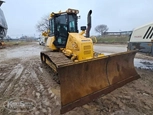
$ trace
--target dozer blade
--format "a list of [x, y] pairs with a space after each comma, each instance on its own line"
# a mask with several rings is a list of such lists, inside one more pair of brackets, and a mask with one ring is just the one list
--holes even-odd
[[75, 63], [75, 62], [67, 64], [59, 65], [57, 68], [58, 75], [60, 79], [61, 99], [61, 113], [64, 113], [69, 111], [76, 107], [81, 106], [87, 103], [92, 101], [97, 98], [110, 92], [126, 84], [127, 83], [139, 78], [140, 77], [136, 71], [133, 63], [136, 52], [137, 51], [132, 51], [128, 52], [118, 53], [116, 54], [103, 57]]

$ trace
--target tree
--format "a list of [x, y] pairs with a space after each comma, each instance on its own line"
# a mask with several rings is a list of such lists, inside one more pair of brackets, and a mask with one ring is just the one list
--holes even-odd
[[101, 36], [104, 35], [102, 34], [108, 31], [108, 29], [107, 25], [102, 24], [100, 25], [99, 25], [95, 27], [95, 30], [98, 34], [99, 32]]
[[44, 15], [46, 16], [42, 17], [41, 21], [38, 22], [36, 26], [37, 31], [42, 33], [43, 32], [48, 30], [49, 26], [49, 15]]

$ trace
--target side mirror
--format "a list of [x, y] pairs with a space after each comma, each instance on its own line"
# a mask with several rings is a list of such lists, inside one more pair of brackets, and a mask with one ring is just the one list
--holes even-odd
[[86, 30], [86, 26], [81, 26], [81, 30], [84, 31]]
[[77, 16], [77, 19], [80, 19], [81, 17], [82, 16]]

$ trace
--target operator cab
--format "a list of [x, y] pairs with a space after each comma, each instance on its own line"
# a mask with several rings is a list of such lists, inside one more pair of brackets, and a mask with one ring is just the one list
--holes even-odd
[[78, 22], [77, 13], [69, 12], [63, 12], [65, 13], [61, 13], [53, 14], [52, 18], [49, 20], [49, 24], [50, 36], [55, 36], [55, 41], [52, 43], [58, 48], [65, 48], [66, 46], [67, 41], [68, 37], [68, 34], [69, 32], [74, 33], [78, 33], [78, 29], [77, 24]]

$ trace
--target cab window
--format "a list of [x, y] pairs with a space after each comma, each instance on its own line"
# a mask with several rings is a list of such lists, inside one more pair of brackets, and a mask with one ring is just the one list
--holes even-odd
[[53, 35], [54, 35], [54, 19], [50, 19], [49, 24], [50, 30], [50, 34]]

